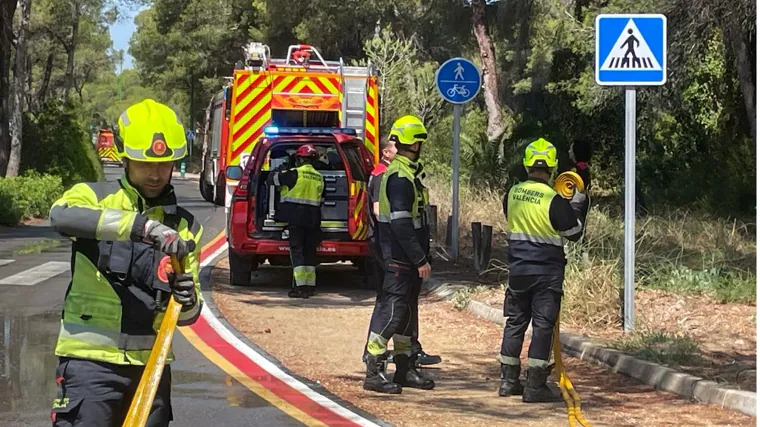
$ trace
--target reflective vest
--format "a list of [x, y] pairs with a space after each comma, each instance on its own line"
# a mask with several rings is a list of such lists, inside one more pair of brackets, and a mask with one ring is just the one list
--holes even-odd
[[[420, 229], [427, 225], [426, 208], [429, 202], [429, 198], [428, 189], [422, 185], [416, 178], [418, 163], [414, 162], [406, 157], [402, 156], [396, 156], [387, 169], [383, 176], [381, 183], [379, 201], [379, 213], [378, 222], [383, 223], [390, 224], [393, 219], [407, 218], [411, 218], [415, 229]], [[388, 177], [395, 174], [402, 178], [409, 180], [414, 188], [414, 200], [411, 212], [391, 212], [391, 205], [387, 193], [387, 185]]]
[[545, 183], [531, 180], [527, 180], [512, 187], [509, 192], [507, 213], [508, 227], [507, 237], [509, 244], [509, 257], [510, 273], [514, 275], [553, 274], [564, 271], [565, 259], [562, 239], [558, 231], [554, 229], [550, 219], [550, 209], [552, 201], [557, 194], [555, 190]]
[[[125, 178], [117, 182], [80, 183], [68, 190], [53, 206], [50, 213], [51, 226], [61, 234], [72, 237], [72, 279], [65, 296], [60, 330], [55, 350], [56, 356], [88, 359], [123, 365], [145, 365], [149, 358], [170, 292], [166, 270], [169, 258], [138, 239], [146, 219], [157, 220], [175, 228], [183, 239], [196, 241], [196, 251], [185, 258], [185, 271], [191, 273], [195, 279], [198, 304], [180, 314], [179, 325], [193, 323], [200, 313], [202, 302], [198, 277], [202, 227], [189, 212], [176, 206], [173, 190], [168, 193], [167, 202], [159, 206], [146, 208], [146, 202]], [[170, 351], [169, 362], [175, 357]]]
[[[298, 174], [297, 182], [293, 188], [286, 186], [280, 186], [280, 202], [319, 207], [321, 206], [324, 180], [321, 174], [310, 164], [303, 164], [295, 169]], [[278, 185], [277, 180], [274, 184]]]

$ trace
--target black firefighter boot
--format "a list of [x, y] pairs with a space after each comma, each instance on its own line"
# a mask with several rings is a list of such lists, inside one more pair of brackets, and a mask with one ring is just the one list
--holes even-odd
[[523, 387], [520, 382], [519, 378], [520, 374], [520, 365], [515, 365], [501, 364], [501, 383], [499, 388], [498, 395], [502, 397], [511, 396], [523, 395]]
[[411, 357], [405, 354], [396, 354], [394, 358], [396, 369], [393, 380], [396, 383], [408, 387], [426, 390], [432, 390], [435, 386], [434, 381], [425, 377], [414, 367], [415, 365], [414, 357], [410, 358]]
[[402, 386], [393, 382], [385, 371], [385, 360], [384, 356], [375, 356], [368, 354], [366, 358], [366, 375], [363, 386], [364, 390], [369, 390], [381, 393], [396, 394], [400, 394], [402, 391]]
[[527, 371], [527, 382], [522, 397], [522, 401], [525, 403], [552, 402], [557, 402], [562, 401], [561, 396], [555, 395], [546, 383], [547, 379], [551, 372], [551, 367], [529, 367]]

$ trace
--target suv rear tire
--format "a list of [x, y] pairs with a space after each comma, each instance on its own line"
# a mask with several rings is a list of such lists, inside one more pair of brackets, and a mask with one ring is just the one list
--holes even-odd
[[231, 249], [227, 251], [229, 255], [230, 277], [230, 283], [234, 286], [250, 286], [251, 279], [251, 275], [253, 268], [253, 257], [238, 254]]

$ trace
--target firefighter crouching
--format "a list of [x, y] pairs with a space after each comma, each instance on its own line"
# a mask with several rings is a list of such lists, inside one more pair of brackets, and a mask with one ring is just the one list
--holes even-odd
[[[380, 187], [378, 221], [379, 236], [385, 271], [380, 303], [372, 316], [370, 324], [370, 334], [367, 344], [366, 376], [363, 387], [377, 392], [399, 394], [404, 386], [429, 390], [435, 387], [433, 380], [424, 377], [416, 370], [411, 341], [412, 332], [416, 329], [418, 302], [422, 281], [430, 276], [431, 268], [428, 261], [429, 243], [429, 227], [426, 215], [429, 194], [419, 178], [423, 168], [418, 162], [423, 142], [427, 139], [427, 132], [421, 120], [413, 116], [404, 116], [394, 123], [389, 136], [395, 143], [398, 153], [383, 175]], [[385, 372], [387, 344], [392, 337], [394, 341], [394, 359], [396, 371], [392, 380]]]
[[[528, 179], [512, 187], [504, 198], [504, 208], [508, 223], [508, 243], [509, 285], [505, 295], [504, 314], [507, 318], [500, 355], [501, 367], [501, 384], [498, 392], [500, 396], [521, 395], [523, 402], [549, 402], [562, 400], [559, 396], [555, 396], [545, 383], [552, 370], [549, 361], [554, 326], [558, 318], [563, 291], [564, 271], [566, 262], [562, 237], [575, 242], [582, 236], [583, 227], [579, 217], [579, 211], [585, 200], [585, 194], [577, 191], [570, 202], [557, 194], [549, 184], [555, 174], [557, 166], [557, 150], [551, 143], [541, 138], [531, 143], [526, 149], [523, 163], [528, 172]], [[520, 356], [524, 335], [532, 318], [533, 332], [528, 354], [527, 382], [524, 389], [520, 382]]]
[[293, 287], [287, 296], [294, 298], [308, 298], [313, 295], [316, 284], [317, 248], [320, 242], [321, 230], [321, 206], [324, 189], [324, 178], [313, 166], [318, 158], [318, 152], [312, 144], [305, 144], [298, 148], [295, 155], [297, 160], [297, 167], [284, 171], [272, 172], [267, 179], [268, 184], [280, 187], [280, 203], [275, 215], [275, 220], [288, 223], [288, 235], [291, 261], [293, 266]]
[[[118, 181], [83, 183], [73, 186], [53, 206], [50, 213], [51, 227], [62, 235], [72, 238], [72, 278], [65, 296], [60, 330], [55, 350], [60, 362], [56, 371], [57, 394], [51, 416], [54, 426], [109, 426], [122, 424], [151, 352], [170, 294], [183, 306], [178, 325], [190, 325], [199, 317], [202, 305], [198, 275], [202, 227], [188, 211], [179, 207], [170, 181], [175, 161], [185, 157], [187, 150], [184, 130], [176, 114], [168, 107], [149, 99], [129, 107], [118, 120], [117, 137], [123, 150], [125, 173]], [[172, 419], [170, 366], [167, 361], [146, 426], [167, 426]], [[166, 266], [170, 264], [168, 254], [184, 260], [185, 271], [167, 274]], [[169, 362], [175, 357], [170, 352]]]

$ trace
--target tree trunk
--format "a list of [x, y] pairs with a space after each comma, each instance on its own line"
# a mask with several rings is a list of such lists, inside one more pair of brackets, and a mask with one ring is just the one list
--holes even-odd
[[16, 0], [0, 0], [0, 177], [4, 177], [7, 169], [10, 152], [10, 131], [9, 127], [10, 109], [9, 101], [10, 87], [10, 70], [11, 54], [13, 35], [13, 18], [17, 4]]
[[744, 100], [745, 110], [750, 128], [753, 143], [756, 143], [756, 116], [755, 93], [756, 95], [755, 83], [746, 34], [737, 21], [731, 20], [728, 25], [727, 31], [724, 31], [724, 37], [728, 37], [733, 54], [737, 74], [741, 92]]
[[74, 60], [77, 47], [80, 16], [81, 14], [79, 2], [72, 2], [73, 7], [71, 19], [71, 37], [67, 49], [67, 56], [68, 54], [67, 64], [64, 81], [63, 99], [68, 99], [68, 96], [74, 84]]
[[472, 18], [473, 32], [478, 43], [483, 69], [483, 88], [488, 117], [487, 136], [489, 141], [497, 141], [506, 130], [506, 126], [499, 97], [497, 74], [494, 45], [488, 33], [488, 26], [486, 16], [486, 7], [485, 0], [472, 0]]
[[19, 0], [19, 5], [21, 10], [20, 21], [16, 46], [15, 64], [11, 119], [10, 125], [11, 145], [6, 177], [13, 177], [18, 175], [20, 171], [23, 128], [23, 115], [25, 96], [26, 80], [25, 76], [26, 68], [26, 39], [30, 21], [31, 3], [32, 0]]
[[35, 104], [35, 108], [37, 111], [41, 110], [46, 100], [48, 90], [52, 72], [54, 63], [54, 54], [50, 53], [47, 59], [44, 73], [42, 82], [36, 96]]

